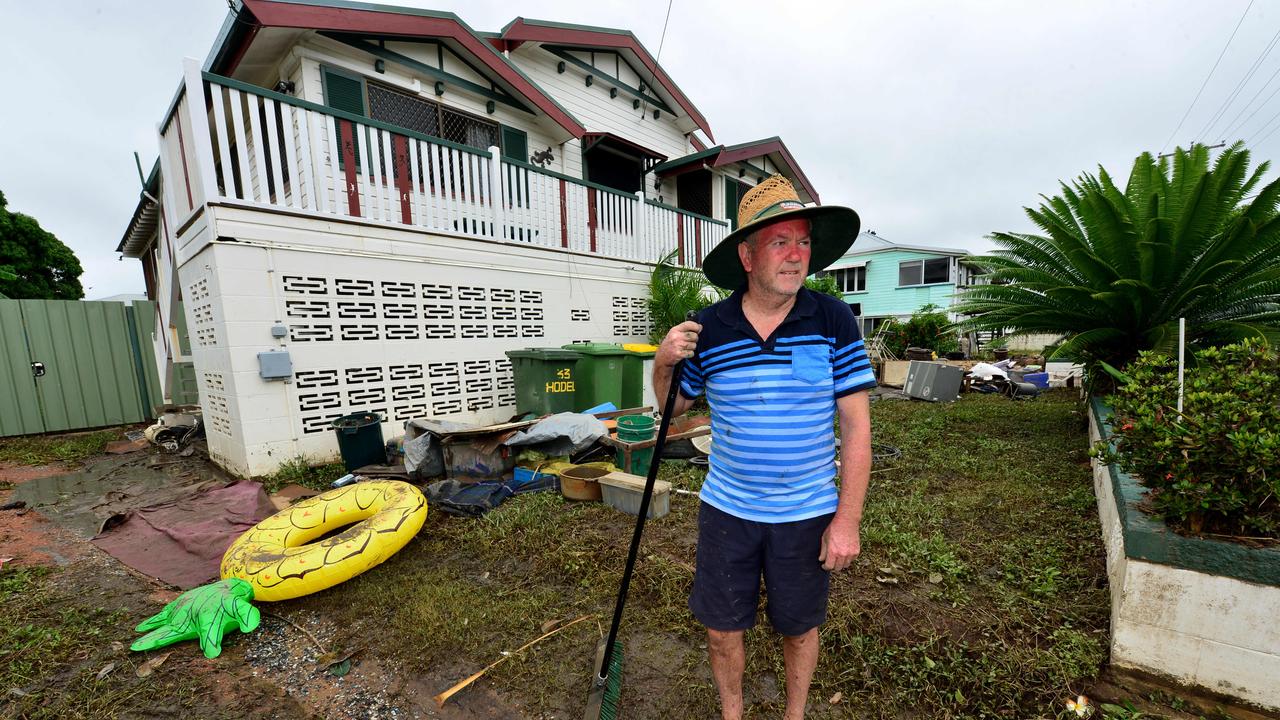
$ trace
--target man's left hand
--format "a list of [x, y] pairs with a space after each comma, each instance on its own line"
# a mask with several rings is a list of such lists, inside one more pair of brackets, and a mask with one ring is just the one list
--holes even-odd
[[851, 523], [834, 519], [824, 533], [822, 540], [822, 547], [819, 560], [824, 570], [831, 571], [838, 571], [846, 569], [860, 553], [860, 537], [859, 524], [855, 522]]

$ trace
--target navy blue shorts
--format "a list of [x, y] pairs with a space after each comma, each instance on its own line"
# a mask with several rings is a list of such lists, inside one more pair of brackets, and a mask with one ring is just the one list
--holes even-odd
[[774, 630], [787, 637], [799, 636], [822, 624], [826, 618], [830, 573], [822, 568], [818, 559], [823, 535], [833, 516], [829, 514], [807, 520], [783, 523], [765, 523], [740, 519], [703, 502], [699, 514], [699, 535], [696, 553], [696, 570], [689, 606], [695, 617], [707, 628], [722, 631], [745, 630], [755, 625], [762, 574], [767, 592], [767, 615]]

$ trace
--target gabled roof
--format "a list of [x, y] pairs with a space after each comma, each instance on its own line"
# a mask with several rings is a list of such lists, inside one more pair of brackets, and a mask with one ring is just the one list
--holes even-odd
[[804, 200], [818, 203], [820, 199], [814, 187], [780, 138], [776, 136], [769, 138], [728, 146], [718, 145], [678, 158], [673, 159], [654, 167], [653, 172], [661, 176], [676, 175], [705, 166], [718, 168], [768, 155], [776, 166], [788, 169], [790, 177], [794, 180]]
[[517, 17], [505, 26], [500, 33], [504, 49], [512, 49], [525, 41], [586, 48], [605, 48], [630, 51], [644, 68], [651, 73], [654, 81], [689, 117], [714, 142], [714, 137], [705, 118], [679, 88], [632, 32], [619, 29], [536, 20]]
[[877, 235], [874, 231], [863, 231], [858, 236], [851, 249], [842, 257], [849, 258], [867, 254], [899, 250], [906, 250], [961, 257], [971, 255], [971, 251], [954, 248], [947, 248], [897, 243]]
[[447, 40], [480, 62], [493, 80], [515, 95], [528, 101], [574, 137], [579, 138], [585, 133], [585, 127], [502, 55], [485, 39], [454, 14], [420, 9], [340, 0], [242, 0], [242, 9], [248, 11], [250, 18], [235, 18], [236, 27], [243, 28], [223, 33], [209, 63], [211, 72], [230, 75], [259, 28], [273, 27], [409, 38], [438, 38]]

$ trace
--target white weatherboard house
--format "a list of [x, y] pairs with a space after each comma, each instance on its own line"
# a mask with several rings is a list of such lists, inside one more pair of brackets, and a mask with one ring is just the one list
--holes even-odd
[[652, 262], [675, 250], [679, 262], [694, 267], [730, 229], [740, 193], [775, 171], [790, 177], [806, 201], [818, 201], [813, 188], [779, 138], [717, 146], [707, 121], [632, 33], [625, 31], [516, 18], [498, 33], [478, 33], [453, 14], [351, 2], [244, 0], [235, 6], [205, 63], [187, 60], [182, 81], [158, 125], [159, 158], [118, 249], [142, 261], [149, 295], [160, 302], [155, 351], [169, 398], [178, 398], [180, 378], [193, 376], [206, 419], [210, 452], [219, 463], [241, 475], [260, 475], [301, 454], [316, 460], [337, 454], [331, 421], [349, 412], [380, 411], [392, 436], [406, 419], [425, 416], [479, 422], [506, 420], [515, 412], [513, 376], [505, 350], [556, 346], [576, 340], [644, 341], [651, 331], [645, 300]]

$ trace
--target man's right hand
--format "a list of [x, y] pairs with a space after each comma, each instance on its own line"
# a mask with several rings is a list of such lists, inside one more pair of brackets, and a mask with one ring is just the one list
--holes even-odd
[[692, 357], [695, 353], [699, 334], [702, 329], [701, 325], [693, 321], [685, 321], [671, 328], [660, 344], [659, 349], [655, 356], [655, 365], [667, 367], [672, 367], [681, 360]]

